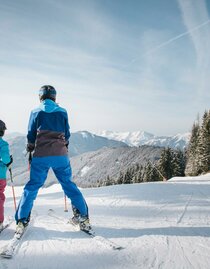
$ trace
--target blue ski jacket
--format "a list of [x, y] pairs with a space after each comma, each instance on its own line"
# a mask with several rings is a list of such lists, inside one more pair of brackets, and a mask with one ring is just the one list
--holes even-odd
[[6, 177], [7, 168], [6, 163], [7, 165], [10, 161], [10, 157], [9, 146], [7, 142], [0, 137], [0, 180], [4, 179], [5, 181]]
[[57, 156], [67, 156], [68, 154], [67, 146], [69, 142], [70, 134], [67, 111], [61, 107], [53, 101], [49, 99], [45, 99], [38, 108], [34, 109], [31, 113], [28, 126], [28, 135], [27, 133], [28, 144], [34, 148], [34, 152], [33, 157]]

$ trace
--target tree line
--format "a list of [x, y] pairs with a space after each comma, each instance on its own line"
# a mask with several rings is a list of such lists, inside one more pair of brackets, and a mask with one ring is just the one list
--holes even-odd
[[104, 181], [98, 182], [98, 186], [105, 186], [119, 184], [128, 184], [146, 182], [158, 181], [167, 180], [173, 177], [196, 176], [210, 171], [210, 111], [205, 111], [200, 124], [199, 120], [195, 121], [192, 127], [191, 136], [189, 143], [187, 148], [183, 150], [177, 150], [170, 148], [163, 148], [160, 159], [155, 162], [151, 160], [147, 160], [144, 165], [137, 163], [131, 166], [124, 171], [120, 171], [118, 176], [112, 177], [108, 175]]
[[180, 150], [176, 150], [169, 148], [165, 148], [162, 152], [159, 160], [155, 163], [148, 159], [144, 165], [137, 163], [132, 166], [128, 167], [124, 172], [121, 171], [117, 177], [112, 177], [108, 175], [105, 180], [98, 184], [98, 186], [105, 186], [119, 184], [127, 184], [147, 182], [166, 180], [172, 177], [177, 176], [184, 176], [185, 164], [186, 160], [185, 159], [185, 154]]

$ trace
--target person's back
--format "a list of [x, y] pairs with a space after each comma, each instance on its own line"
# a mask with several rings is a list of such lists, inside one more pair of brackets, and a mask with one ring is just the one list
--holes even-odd
[[[39, 108], [32, 111], [29, 122], [27, 138], [29, 142], [29, 146], [34, 149], [34, 157], [55, 156], [67, 156], [68, 154], [67, 148], [70, 135], [69, 129], [68, 118], [66, 110], [58, 106], [53, 100], [49, 99], [44, 99]], [[36, 148], [35, 145], [35, 140], [36, 142]]]
[[68, 155], [68, 146], [70, 135], [67, 111], [60, 107], [55, 103], [56, 97], [56, 91], [51, 85], [45, 85], [40, 90], [39, 97], [42, 104], [31, 112], [28, 128], [28, 132], [27, 136], [28, 142], [27, 147], [27, 151], [34, 152], [30, 168], [30, 180], [26, 185], [17, 210], [15, 216], [17, 224], [16, 233], [21, 233], [30, 220], [30, 216], [34, 201], [36, 198], [39, 188], [42, 187], [47, 177], [48, 170], [52, 168], [67, 197], [71, 200], [73, 212], [73, 221], [80, 225], [80, 229], [87, 231], [91, 229], [89, 221], [88, 208], [85, 199], [75, 183], [72, 182], [72, 172]]

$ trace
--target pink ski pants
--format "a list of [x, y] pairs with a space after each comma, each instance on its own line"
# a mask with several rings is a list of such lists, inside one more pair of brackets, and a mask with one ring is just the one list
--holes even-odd
[[6, 185], [6, 180], [2, 179], [0, 179], [0, 222], [3, 222], [4, 220], [4, 207], [5, 197], [4, 192]]

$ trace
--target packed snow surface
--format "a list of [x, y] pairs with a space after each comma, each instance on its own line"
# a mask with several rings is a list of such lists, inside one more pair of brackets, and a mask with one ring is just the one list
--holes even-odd
[[[32, 223], [24, 237], [12, 260], [0, 259], [0, 269], [36, 269], [40, 268], [49, 269], [65, 269], [70, 268], [85, 269], [89, 268], [94, 269], [138, 269], [142, 268], [147, 269], [155, 268], [164, 269], [200, 269], [210, 269], [210, 175], [190, 178], [174, 178], [170, 181], [166, 182], [113, 186], [81, 190], [87, 200], [92, 225], [98, 235], [102, 236], [123, 247], [123, 250], [113, 250], [109, 246], [91, 238], [79, 231], [75, 231], [70, 224], [65, 223], [62, 218], [68, 219], [71, 215], [70, 205], [68, 213], [64, 212], [64, 197], [60, 185], [54, 185], [48, 188], [40, 190], [39, 195], [34, 205]], [[14, 208], [11, 187], [7, 187], [6, 193], [7, 199], [5, 205], [6, 218], [14, 214]], [[7, 244], [13, 235], [15, 227], [15, 222], [0, 234], [0, 248]], [[22, 187], [16, 187], [15, 191], [18, 201], [22, 192]], [[49, 209], [53, 209], [58, 218], [48, 215]]]

